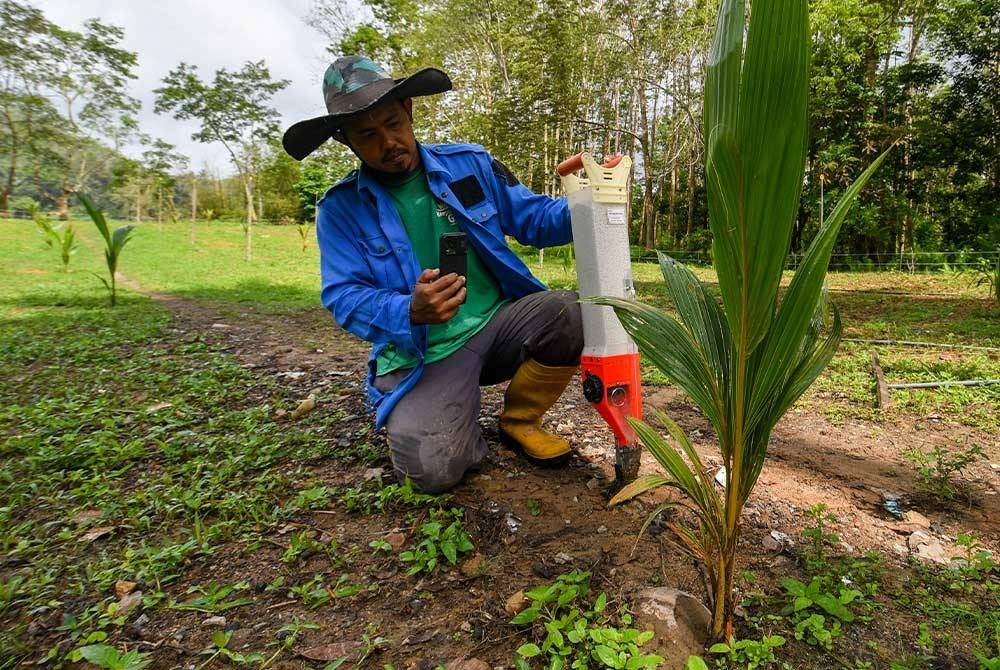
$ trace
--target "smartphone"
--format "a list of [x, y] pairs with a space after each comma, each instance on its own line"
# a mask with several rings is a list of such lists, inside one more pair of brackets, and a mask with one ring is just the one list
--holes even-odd
[[440, 277], [453, 273], [463, 276], [467, 275], [467, 238], [465, 232], [450, 232], [441, 234], [439, 241], [439, 261]]

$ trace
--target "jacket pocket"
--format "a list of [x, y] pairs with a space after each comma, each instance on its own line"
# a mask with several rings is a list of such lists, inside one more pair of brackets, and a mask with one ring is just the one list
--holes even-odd
[[383, 234], [360, 239], [365, 255], [365, 259], [371, 269], [373, 277], [378, 284], [378, 288], [397, 288], [399, 276], [398, 264], [392, 252], [392, 247]]

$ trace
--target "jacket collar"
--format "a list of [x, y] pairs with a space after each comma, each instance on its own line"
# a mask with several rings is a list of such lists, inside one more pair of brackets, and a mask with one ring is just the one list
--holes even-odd
[[[451, 182], [451, 173], [434, 153], [430, 151], [422, 144], [418, 142], [417, 146], [420, 156], [422, 165], [429, 179], [431, 174], [438, 173], [442, 176], [445, 183]], [[371, 171], [363, 164], [359, 170], [357, 185], [358, 191], [366, 190], [370, 192], [374, 193], [382, 189], [382, 185], [373, 175]]]

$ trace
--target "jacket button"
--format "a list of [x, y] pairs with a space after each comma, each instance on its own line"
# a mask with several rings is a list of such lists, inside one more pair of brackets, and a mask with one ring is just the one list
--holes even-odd
[[441, 195], [443, 198], [447, 198], [448, 197], [448, 193], [446, 192], [442, 192]]
[[384, 252], [385, 251], [385, 247], [384, 246], [380, 246], [377, 248], [377, 252], [380, 253]]

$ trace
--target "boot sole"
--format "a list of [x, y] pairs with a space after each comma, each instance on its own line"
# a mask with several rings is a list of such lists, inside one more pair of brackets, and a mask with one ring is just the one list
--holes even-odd
[[564, 453], [554, 457], [548, 458], [539, 458], [528, 453], [520, 443], [501, 429], [498, 432], [502, 442], [507, 446], [518, 453], [533, 465], [544, 468], [554, 468], [567, 464], [574, 453], [572, 449]]

